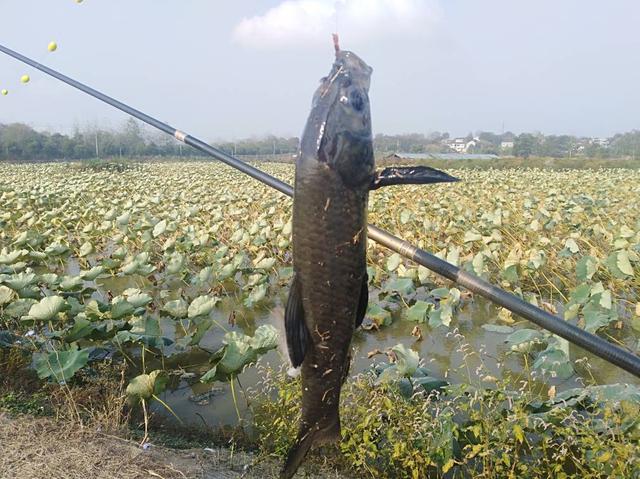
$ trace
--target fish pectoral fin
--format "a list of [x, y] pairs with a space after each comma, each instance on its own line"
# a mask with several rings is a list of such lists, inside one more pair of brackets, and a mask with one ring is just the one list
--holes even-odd
[[307, 347], [311, 340], [309, 332], [305, 322], [303, 305], [302, 300], [302, 290], [300, 282], [295, 275], [291, 284], [285, 312], [285, 326], [287, 345], [289, 356], [293, 367], [296, 368], [302, 364], [305, 356]]
[[376, 173], [372, 182], [368, 190], [374, 190], [386, 186], [408, 184], [427, 184], [443, 182], [455, 182], [460, 180], [442, 171], [426, 166], [411, 166], [409, 167], [389, 167], [377, 172]]
[[356, 329], [362, 325], [368, 306], [368, 275], [366, 272], [363, 278], [360, 294], [359, 301], [356, 316], [355, 327]]

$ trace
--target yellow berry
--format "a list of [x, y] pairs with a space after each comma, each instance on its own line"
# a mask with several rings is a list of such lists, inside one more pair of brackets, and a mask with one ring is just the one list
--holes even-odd
[[49, 43], [48, 48], [49, 52], [53, 52], [57, 50], [57, 43], [52, 41], [52, 42]]
[[1, 92], [3, 96], [9, 95], [7, 94], [9, 93], [7, 89], [2, 89]]
[[30, 80], [30, 76], [28, 75], [23, 75], [21, 78], [21, 82], [24, 83], [28, 83]]

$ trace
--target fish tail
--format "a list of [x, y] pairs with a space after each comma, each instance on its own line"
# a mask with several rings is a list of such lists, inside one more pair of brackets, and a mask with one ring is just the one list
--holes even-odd
[[325, 419], [322, 423], [310, 428], [302, 427], [299, 433], [295, 443], [291, 448], [288, 453], [286, 461], [280, 475], [280, 479], [289, 479], [293, 477], [314, 443], [325, 442], [334, 442], [340, 440], [341, 436], [340, 429], [340, 421], [337, 409], [335, 413]]

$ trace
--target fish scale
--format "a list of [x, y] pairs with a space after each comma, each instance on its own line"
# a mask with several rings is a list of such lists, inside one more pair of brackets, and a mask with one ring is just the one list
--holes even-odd
[[[302, 285], [302, 295], [307, 327], [311, 334], [313, 345], [309, 350], [302, 365], [303, 390], [302, 419], [303, 423], [335, 428], [328, 432], [327, 439], [337, 439], [339, 433], [338, 406], [341, 386], [349, 364], [350, 341], [353, 334], [362, 281], [366, 271], [366, 235], [362, 233], [366, 225], [367, 195], [345, 188], [337, 174], [330, 169], [319, 167], [311, 176], [315, 181], [296, 181], [296, 195], [301, 200], [294, 205], [294, 226], [293, 247], [296, 264], [296, 272]], [[296, 231], [304, 231], [305, 235], [297, 235]], [[321, 237], [323, 242], [316, 242]]]

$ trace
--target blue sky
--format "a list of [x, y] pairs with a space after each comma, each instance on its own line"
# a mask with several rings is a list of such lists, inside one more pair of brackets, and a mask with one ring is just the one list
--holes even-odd
[[[269, 134], [298, 135], [303, 128], [317, 81], [331, 68], [332, 50], [329, 33], [338, 27], [343, 48], [354, 50], [374, 68], [371, 96], [374, 131], [390, 133], [448, 131], [455, 135], [480, 130], [541, 131], [545, 133], [603, 136], [640, 127], [640, 28], [640, 3], [629, 0], [598, 1], [502, 0], [313, 0], [218, 2], [207, 0], [87, 0], [77, 5], [74, 0], [1, 0], [0, 5], [0, 43], [44, 63], [208, 141]], [[0, 88], [9, 88], [9, 96], [0, 96], [0, 123], [22, 121], [42, 129], [69, 131], [75, 126], [96, 125], [117, 128], [127, 119], [124, 114], [0, 54]], [[58, 52], [48, 53], [46, 47], [52, 39], [59, 43]], [[18, 80], [23, 73], [31, 74], [32, 82], [23, 86]]]

